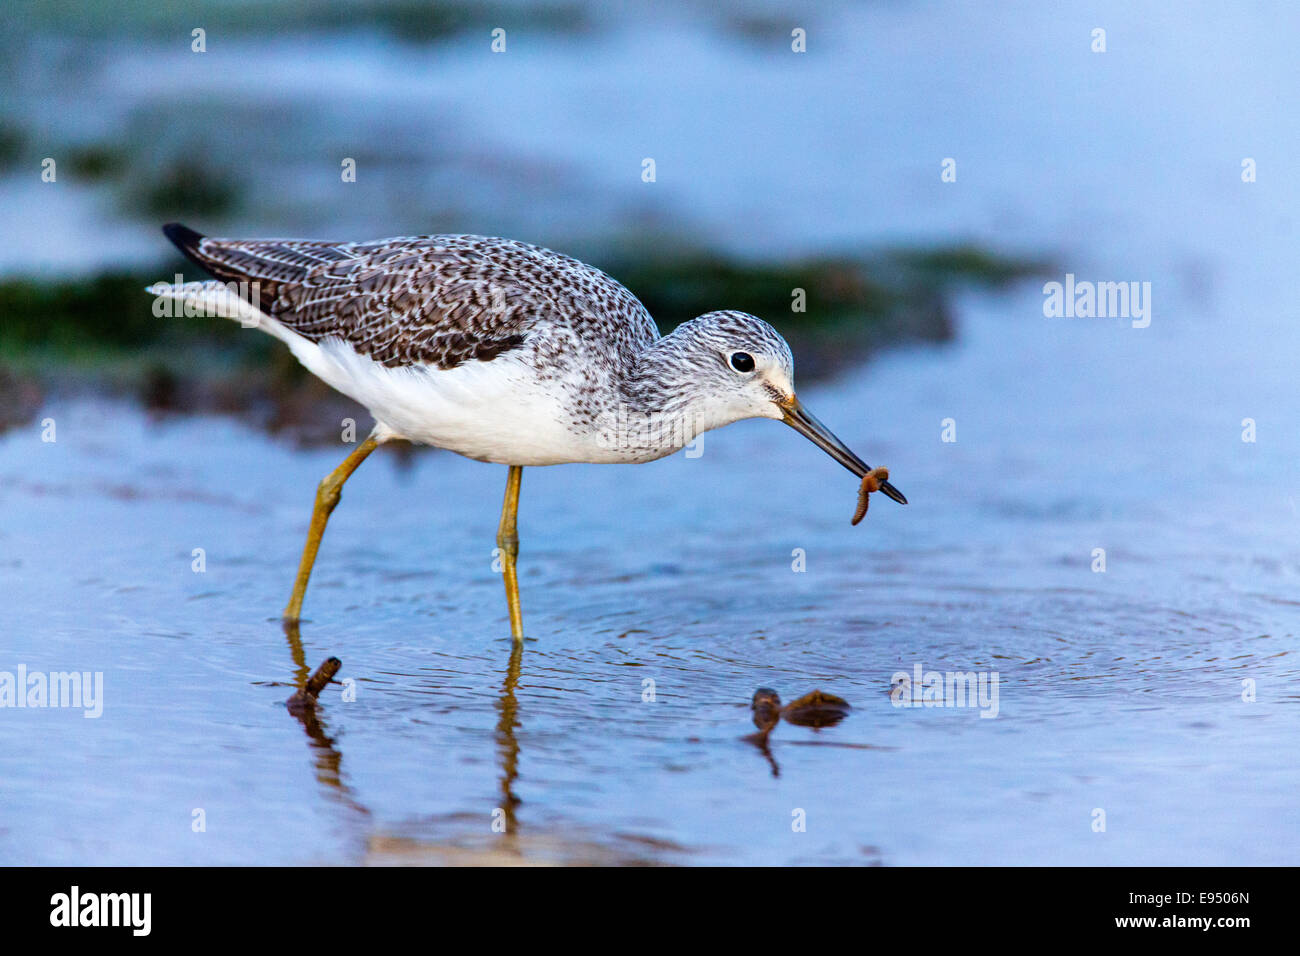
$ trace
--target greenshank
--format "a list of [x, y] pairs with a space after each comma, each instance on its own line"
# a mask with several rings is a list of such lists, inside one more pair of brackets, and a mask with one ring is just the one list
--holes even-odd
[[346, 480], [376, 447], [395, 438], [434, 446], [509, 468], [498, 536], [512, 637], [524, 638], [516, 569], [518, 551], [517, 512], [523, 466], [569, 463], [644, 463], [675, 453], [703, 432], [747, 418], [772, 418], [792, 426], [858, 477], [903, 505], [906, 498], [806, 410], [794, 393], [792, 352], [782, 336], [763, 320], [739, 311], [714, 311], [689, 320], [664, 337], [639, 299], [614, 279], [588, 264], [543, 248], [508, 239], [466, 235], [430, 235], [357, 242], [215, 239], [176, 223], [163, 226], [165, 235], [212, 280], [150, 286], [151, 293], [259, 328], [283, 341], [310, 372], [368, 409], [376, 422], [368, 437], [319, 484], [301, 563], [283, 618], [296, 623], [322, 536]]

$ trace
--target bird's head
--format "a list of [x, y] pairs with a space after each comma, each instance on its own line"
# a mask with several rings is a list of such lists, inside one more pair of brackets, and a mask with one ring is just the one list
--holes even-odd
[[[709, 408], [705, 429], [748, 418], [763, 417], [783, 421], [820, 447], [860, 479], [871, 469], [804, 407], [795, 394], [793, 383], [793, 357], [787, 342], [771, 325], [752, 315], [735, 311], [717, 311], [704, 314], [678, 327], [670, 338], [678, 340], [679, 360]], [[886, 481], [880, 488], [891, 499], [906, 504], [906, 498]]]

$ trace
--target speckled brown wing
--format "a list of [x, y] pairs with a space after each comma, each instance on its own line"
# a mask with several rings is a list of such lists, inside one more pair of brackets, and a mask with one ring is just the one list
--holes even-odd
[[360, 353], [388, 366], [420, 364], [450, 369], [470, 360], [487, 361], [523, 345], [538, 318], [561, 319], [570, 326], [612, 307], [629, 323], [620, 333], [632, 340], [658, 335], [647, 313], [631, 293], [596, 269], [545, 249], [509, 240], [475, 236], [402, 237], [361, 243], [340, 243], [305, 240], [234, 240], [209, 238], [174, 224], [163, 228], [170, 239], [190, 258], [221, 280], [256, 282], [260, 308], [279, 322], [313, 342], [341, 337]]

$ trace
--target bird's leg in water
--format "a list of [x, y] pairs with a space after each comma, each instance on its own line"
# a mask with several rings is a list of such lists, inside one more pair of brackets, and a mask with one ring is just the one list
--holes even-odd
[[522, 472], [522, 466], [510, 466], [497, 539], [506, 591], [512, 636], [517, 643], [523, 640], [523, 629], [516, 570], [516, 560], [519, 548], [517, 529], [517, 514]]
[[342, 486], [366, 457], [378, 447], [379, 443], [372, 434], [359, 446], [333, 471], [321, 482], [318, 488], [308, 534], [292, 594], [283, 616], [284, 622], [291, 623], [299, 621], [305, 591], [328, 519], [340, 499]]

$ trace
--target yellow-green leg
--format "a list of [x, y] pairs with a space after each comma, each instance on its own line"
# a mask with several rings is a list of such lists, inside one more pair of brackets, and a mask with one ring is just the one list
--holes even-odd
[[379, 442], [371, 435], [360, 445], [335, 469], [320, 484], [317, 491], [309, 530], [293, 591], [283, 616], [286, 623], [299, 621], [305, 591], [328, 519], [340, 499], [342, 486], [366, 457], [378, 447]]
[[506, 591], [512, 636], [517, 643], [523, 640], [523, 629], [516, 570], [516, 560], [519, 548], [517, 529], [517, 514], [522, 472], [522, 466], [510, 466], [497, 539]]

